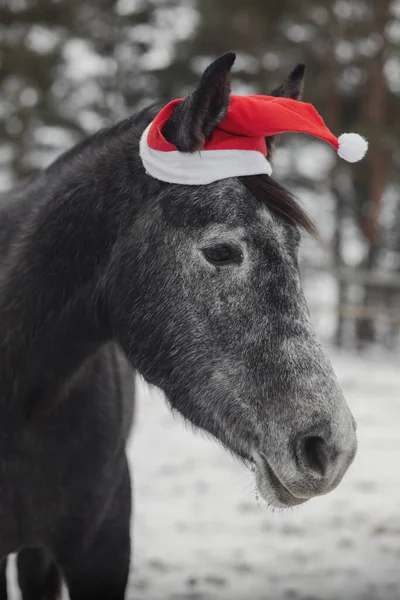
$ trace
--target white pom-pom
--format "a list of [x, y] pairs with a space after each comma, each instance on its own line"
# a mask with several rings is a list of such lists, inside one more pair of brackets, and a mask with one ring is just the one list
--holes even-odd
[[338, 141], [339, 145], [338, 150], [338, 155], [345, 160], [352, 163], [357, 162], [362, 159], [365, 155], [368, 148], [368, 144], [367, 140], [360, 135], [355, 133], [346, 133], [339, 136]]

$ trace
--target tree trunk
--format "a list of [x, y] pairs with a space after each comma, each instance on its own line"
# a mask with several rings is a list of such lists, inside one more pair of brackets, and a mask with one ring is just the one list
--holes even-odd
[[[371, 126], [372, 139], [370, 139], [370, 149], [368, 159], [370, 163], [370, 197], [368, 211], [364, 226], [364, 230], [368, 245], [368, 251], [366, 263], [366, 269], [371, 270], [376, 267], [380, 246], [380, 233], [379, 220], [383, 196], [387, 183], [389, 171], [389, 157], [387, 151], [382, 145], [381, 141], [384, 136], [387, 110], [387, 85], [384, 73], [384, 66], [386, 57], [387, 43], [385, 36], [385, 29], [389, 20], [389, 11], [391, 0], [380, 0], [377, 16], [374, 26], [376, 31], [380, 34], [382, 41], [381, 47], [377, 53], [371, 65], [369, 92], [369, 101], [366, 106], [368, 120]], [[374, 320], [370, 317], [358, 321], [357, 336], [359, 348], [375, 340], [376, 336]], [[370, 306], [376, 296], [376, 292], [370, 286], [366, 285], [364, 291], [364, 307]]]
[[[326, 80], [328, 89], [326, 99], [326, 122], [332, 131], [338, 131], [341, 119], [341, 106], [338, 85], [339, 77], [338, 70], [338, 66], [335, 54], [335, 45], [339, 37], [338, 25], [336, 16], [332, 4], [329, 8], [329, 18], [325, 27], [326, 45], [326, 50], [324, 59], [326, 75]], [[335, 208], [334, 212], [335, 218], [333, 241], [332, 242], [333, 262], [336, 272], [340, 272], [340, 268], [343, 264], [342, 247], [342, 228], [343, 224], [344, 208], [342, 196], [338, 190], [335, 190], [335, 177], [339, 168], [335, 168], [331, 175], [335, 200]], [[335, 343], [338, 347], [342, 347], [344, 343], [345, 320], [341, 312], [340, 308], [345, 302], [347, 294], [347, 284], [339, 279], [337, 281], [338, 291], [337, 316], [335, 332]]]

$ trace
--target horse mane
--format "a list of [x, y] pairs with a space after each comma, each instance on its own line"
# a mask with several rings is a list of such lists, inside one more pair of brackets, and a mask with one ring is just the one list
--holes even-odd
[[136, 113], [114, 124], [105, 127], [90, 135], [86, 136], [80, 141], [53, 161], [45, 170], [46, 173], [51, 173], [66, 164], [73, 159], [83, 153], [89, 148], [93, 151], [101, 146], [109, 140], [118, 135], [123, 134], [136, 128], [141, 132], [150, 123], [165, 104], [159, 101], [157, 101], [148, 106]]
[[267, 205], [270, 210], [280, 215], [318, 239], [320, 238], [318, 230], [311, 218], [300, 205], [293, 195], [276, 181], [267, 175], [256, 175], [239, 177], [241, 181], [250, 192], [261, 202]]

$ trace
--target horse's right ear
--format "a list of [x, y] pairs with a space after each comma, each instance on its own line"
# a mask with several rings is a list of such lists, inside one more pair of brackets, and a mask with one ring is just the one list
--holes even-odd
[[303, 92], [304, 82], [305, 66], [302, 62], [293, 69], [285, 81], [280, 85], [272, 90], [270, 93], [271, 96], [282, 97], [290, 98], [296, 100], [301, 100]]
[[[305, 67], [304, 63], [300, 63], [291, 71], [289, 75], [283, 83], [271, 91], [269, 95], [271, 96], [289, 98], [295, 100], [301, 100], [303, 92], [304, 83]], [[274, 153], [276, 142], [278, 136], [270, 136], [266, 138], [267, 148], [269, 157], [272, 158]]]
[[175, 145], [180, 152], [196, 152], [202, 148], [206, 140], [225, 116], [229, 105], [229, 98], [231, 86], [231, 69], [236, 57], [234, 53], [228, 52], [217, 59], [207, 68], [194, 91], [179, 104], [170, 119], [165, 123], [162, 132], [167, 141]]

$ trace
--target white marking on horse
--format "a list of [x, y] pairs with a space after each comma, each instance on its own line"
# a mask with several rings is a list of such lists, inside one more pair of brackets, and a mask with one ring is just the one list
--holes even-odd
[[6, 572], [6, 578], [7, 600], [23, 600], [22, 594], [18, 582], [18, 577], [17, 554], [15, 553], [8, 555], [7, 559]]

